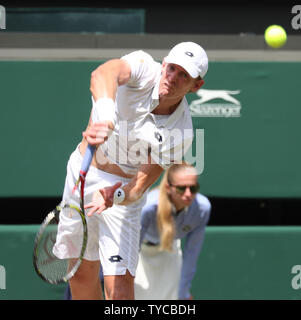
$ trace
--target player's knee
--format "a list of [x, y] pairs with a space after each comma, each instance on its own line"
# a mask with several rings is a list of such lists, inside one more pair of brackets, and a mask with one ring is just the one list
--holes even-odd
[[130, 274], [128, 270], [127, 270], [125, 275], [110, 276], [106, 276], [105, 279], [105, 286], [106, 298], [110, 300], [134, 300], [134, 277]]
[[95, 262], [96, 263], [91, 262], [83, 261], [81, 265], [77, 271], [74, 275], [70, 280], [72, 282], [90, 282], [99, 281], [99, 263]]

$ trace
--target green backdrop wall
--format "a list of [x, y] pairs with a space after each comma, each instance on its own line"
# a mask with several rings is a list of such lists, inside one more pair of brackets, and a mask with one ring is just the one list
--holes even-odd
[[6, 13], [7, 17], [7, 31], [10, 32], [86, 32], [111, 33], [142, 33], [145, 29], [145, 9], [124, 9], [102, 8], [70, 8], [65, 8], [8, 8]]
[[[291, 273], [294, 265], [301, 266], [301, 254], [299, 248], [301, 237], [301, 227], [214, 227], [208, 226], [206, 232], [204, 246], [198, 261], [197, 272], [193, 282], [191, 292], [195, 299], [282, 299], [301, 299], [301, 288], [295, 290], [292, 284], [294, 280], [300, 288], [300, 274]], [[15, 226], [0, 226], [0, 263], [5, 269], [6, 274], [5, 289], [0, 289], [0, 300], [18, 299], [63, 299], [65, 285], [58, 286], [47, 284], [36, 275], [32, 263], [32, 252], [35, 233], [39, 230], [37, 225]], [[0, 268], [0, 288], [3, 288], [3, 276]]]
[[[211, 62], [204, 89], [208, 89], [215, 99], [199, 104], [195, 101], [202, 98], [195, 94], [188, 94], [189, 103], [195, 105], [193, 121], [196, 129], [204, 128], [204, 169], [200, 177], [202, 192], [209, 196], [238, 197], [300, 197], [301, 164], [301, 151], [299, 137], [299, 128], [301, 92], [299, 87], [301, 70], [301, 63], [287, 62]], [[67, 159], [81, 138], [81, 133], [85, 128], [89, 115], [91, 104], [89, 88], [91, 72], [103, 61], [71, 61], [67, 62], [41, 61], [0, 61], [0, 101], [1, 115], [0, 120], [1, 146], [1, 168], [5, 170], [0, 188], [0, 197], [21, 196], [60, 196], [63, 189]], [[216, 90], [224, 90], [237, 91], [222, 97]], [[235, 103], [225, 100], [231, 96]], [[194, 153], [198, 142], [194, 140]]]

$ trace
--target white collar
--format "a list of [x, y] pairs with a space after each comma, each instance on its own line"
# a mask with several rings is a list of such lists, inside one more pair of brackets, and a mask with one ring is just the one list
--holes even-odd
[[185, 108], [185, 105], [187, 105], [187, 101], [185, 96], [183, 98], [173, 113], [169, 115], [166, 115], [166, 117], [162, 117], [162, 115], [156, 115], [152, 113], [151, 112], [158, 106], [159, 102], [159, 86], [162, 75], [158, 78], [158, 79], [154, 87], [152, 94], [152, 101], [150, 105], [149, 113], [151, 114], [153, 118], [156, 123], [158, 122], [159, 125], [167, 128], [169, 127], [173, 127], [173, 124], [181, 117], [184, 112]]

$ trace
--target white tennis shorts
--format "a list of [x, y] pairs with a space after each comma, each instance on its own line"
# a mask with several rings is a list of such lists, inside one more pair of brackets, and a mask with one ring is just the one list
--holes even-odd
[[155, 246], [150, 246], [142, 243], [141, 247], [141, 251], [139, 255], [139, 260], [135, 280], [135, 300], [177, 300], [182, 266], [182, 259], [181, 240], [176, 238], [173, 243], [173, 252], [162, 251], [159, 249], [159, 245]]
[[[124, 275], [127, 269], [135, 277], [138, 260], [140, 229], [140, 213], [146, 199], [146, 192], [142, 198], [130, 205], [125, 206], [115, 205], [107, 209], [100, 214], [95, 213], [91, 218], [86, 215], [88, 230], [88, 241], [86, 250], [84, 255], [84, 259], [92, 261], [100, 260], [104, 275]], [[61, 211], [56, 243], [53, 249], [54, 254], [60, 258], [65, 259], [77, 257], [81, 248], [82, 238], [82, 224], [80, 216], [77, 214], [70, 216], [67, 209]], [[130, 179], [128, 179], [104, 172], [91, 165], [86, 177], [85, 188], [85, 196], [84, 200], [86, 204], [91, 201], [93, 193], [97, 190], [104, 187], [113, 185], [117, 182], [128, 183]], [[72, 195], [72, 190], [78, 177], [82, 161], [82, 156], [77, 148], [71, 155], [67, 167], [67, 172], [63, 197], [63, 202], [76, 205], [80, 207], [79, 203], [80, 195], [78, 190]], [[74, 252], [74, 248], [78, 248], [78, 252]]]

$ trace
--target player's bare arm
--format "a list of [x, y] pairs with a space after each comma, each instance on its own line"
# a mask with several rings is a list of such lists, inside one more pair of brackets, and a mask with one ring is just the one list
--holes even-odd
[[[125, 197], [123, 201], [118, 204], [123, 205], [127, 205], [132, 203], [140, 199], [146, 190], [152, 185], [153, 185], [160, 176], [163, 170], [161, 166], [151, 163], [151, 159], [149, 156], [149, 164], [142, 164], [139, 169], [135, 176], [132, 178], [128, 184], [123, 186], [122, 189], [125, 193]], [[86, 209], [91, 209], [88, 214], [88, 216], [92, 216], [95, 212], [100, 213], [107, 208], [113, 205], [114, 192], [121, 186], [121, 183], [117, 183], [113, 186], [107, 187], [95, 192], [92, 201], [85, 206]]]
[[129, 80], [131, 75], [131, 70], [129, 64], [125, 60], [119, 59], [114, 59], [108, 61], [100, 66], [92, 72], [91, 77], [90, 86], [90, 90], [95, 101], [103, 97], [110, 98], [115, 100], [117, 88], [118, 86], [126, 84]]
[[[91, 76], [90, 85], [90, 90], [93, 98], [95, 102], [102, 98], [111, 99], [115, 101], [118, 86], [126, 84], [129, 80], [131, 75], [131, 70], [129, 64], [125, 61], [121, 59], [114, 59], [108, 61], [100, 66], [92, 72]], [[114, 130], [114, 124], [110, 121], [103, 120], [105, 121], [101, 121], [93, 123], [90, 121], [86, 131], [83, 132], [83, 137], [92, 145], [98, 145], [103, 143], [108, 137], [110, 130]], [[107, 107], [111, 107], [110, 105]], [[101, 120], [101, 113], [100, 118]]]
[[[115, 101], [116, 93], [118, 86], [126, 84], [129, 80], [131, 75], [131, 70], [129, 64], [125, 60], [119, 59], [112, 59], [101, 65], [91, 73], [90, 90], [95, 102], [102, 98], [108, 98]], [[85, 131], [82, 133], [83, 139], [80, 149], [82, 154], [84, 153], [88, 143], [96, 146], [104, 143], [108, 138], [111, 132], [114, 128], [113, 122], [105, 120], [93, 123], [90, 118], [89, 123]]]
[[150, 164], [145, 164], [141, 165], [136, 175], [132, 178], [130, 182], [122, 188], [125, 193], [125, 198], [121, 205], [127, 205], [136, 201], [141, 198], [145, 191], [157, 181], [163, 170], [163, 168], [157, 164], [148, 163]]

